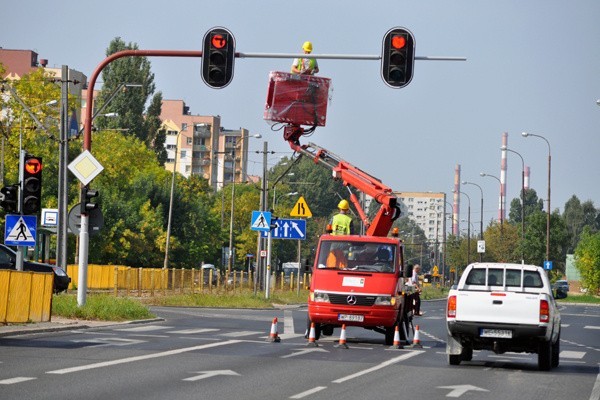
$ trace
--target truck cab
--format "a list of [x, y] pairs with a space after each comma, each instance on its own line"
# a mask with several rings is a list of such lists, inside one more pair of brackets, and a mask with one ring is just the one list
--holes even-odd
[[404, 308], [403, 249], [400, 240], [396, 238], [349, 235], [322, 235], [320, 240], [313, 268], [308, 304], [308, 324], [314, 323], [316, 339], [321, 335], [332, 335], [334, 328], [341, 327], [343, 323], [348, 326], [359, 326], [380, 332], [385, 334], [386, 344], [392, 345], [396, 325], [401, 322]]

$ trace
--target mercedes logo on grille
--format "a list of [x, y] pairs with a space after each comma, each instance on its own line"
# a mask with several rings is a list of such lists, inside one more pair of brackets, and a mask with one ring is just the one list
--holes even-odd
[[355, 305], [357, 301], [357, 300], [356, 296], [352, 295], [348, 295], [346, 301], [347, 299], [347, 304], [351, 305]]

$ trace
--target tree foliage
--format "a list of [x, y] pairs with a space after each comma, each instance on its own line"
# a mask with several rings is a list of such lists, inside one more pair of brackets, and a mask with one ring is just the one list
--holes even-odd
[[582, 280], [582, 286], [588, 289], [589, 293], [597, 294], [600, 289], [600, 232], [592, 233], [590, 228], [585, 227], [582, 233], [577, 247], [575, 251], [575, 267], [579, 270]]

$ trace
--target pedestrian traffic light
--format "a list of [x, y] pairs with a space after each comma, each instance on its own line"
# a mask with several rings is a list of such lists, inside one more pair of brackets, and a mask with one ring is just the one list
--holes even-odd
[[87, 186], [83, 186], [81, 193], [81, 212], [86, 213], [98, 207], [98, 204], [91, 202], [92, 199], [99, 196], [99, 191], [91, 189]]
[[203, 42], [202, 63], [202, 77], [204, 81], [208, 86], [216, 89], [226, 87], [231, 81], [233, 77], [235, 54], [235, 38], [229, 30], [221, 27], [217, 27], [210, 30], [205, 34]]
[[401, 27], [396, 27], [388, 31], [385, 35], [383, 41], [381, 72], [382, 78], [387, 85], [393, 88], [401, 88], [409, 84], [413, 76], [413, 72], [415, 53], [415, 41], [414, 37], [410, 31]]
[[18, 185], [10, 185], [3, 187], [0, 191], [0, 206], [8, 213], [14, 213], [18, 212]]
[[24, 215], [36, 214], [40, 211], [41, 205], [42, 175], [43, 164], [42, 163], [42, 158], [30, 155], [25, 155], [23, 166], [22, 201], [23, 201], [21, 210]]

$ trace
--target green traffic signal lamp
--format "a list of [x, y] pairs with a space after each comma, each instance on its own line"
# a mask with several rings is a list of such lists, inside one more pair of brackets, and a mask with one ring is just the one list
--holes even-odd
[[39, 213], [41, 206], [42, 174], [43, 165], [42, 162], [42, 158], [30, 155], [25, 155], [23, 166], [23, 184], [22, 188], [23, 192], [22, 197], [23, 201], [21, 210], [24, 215], [30, 215]]
[[226, 87], [231, 81], [233, 77], [235, 56], [235, 39], [232, 33], [227, 29], [220, 27], [214, 27], [205, 34], [203, 41], [202, 64], [202, 77], [204, 81], [209, 87], [218, 89]]
[[415, 40], [413, 34], [407, 28], [397, 27], [389, 30], [385, 35], [383, 40], [382, 51], [381, 76], [385, 83], [392, 88], [401, 88], [406, 86], [411, 82], [413, 75], [415, 52]]

